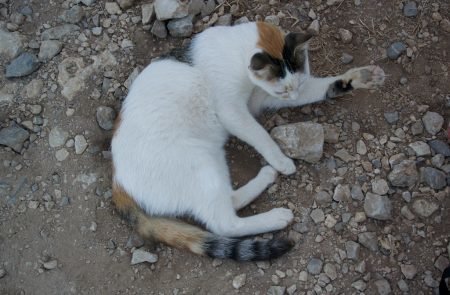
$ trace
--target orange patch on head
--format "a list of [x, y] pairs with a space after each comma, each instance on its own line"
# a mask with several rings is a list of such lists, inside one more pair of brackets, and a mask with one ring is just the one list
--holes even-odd
[[273, 57], [279, 59], [283, 59], [283, 50], [285, 43], [284, 39], [284, 35], [281, 30], [273, 25], [263, 22], [257, 22], [257, 26], [259, 35], [259, 39], [257, 45], [267, 53]]

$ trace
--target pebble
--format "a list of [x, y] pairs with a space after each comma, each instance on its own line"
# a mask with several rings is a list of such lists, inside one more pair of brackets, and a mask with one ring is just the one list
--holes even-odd
[[310, 216], [316, 224], [323, 222], [325, 220], [325, 216], [323, 210], [321, 209], [315, 209], [311, 212]]
[[311, 258], [307, 265], [307, 271], [311, 274], [316, 275], [320, 273], [322, 269], [323, 264], [322, 260], [321, 260], [317, 258]]
[[351, 260], [357, 260], [359, 259], [360, 245], [356, 242], [352, 241], [348, 241], [345, 243], [346, 255], [347, 253], [347, 258]]
[[377, 236], [375, 232], [365, 232], [358, 234], [358, 242], [365, 247], [374, 252], [377, 252], [378, 250], [378, 241]]
[[279, 25], [280, 21], [279, 17], [275, 15], [268, 15], [270, 16], [266, 16], [264, 20], [266, 22], [274, 25], [277, 26]]
[[80, 27], [76, 25], [72, 24], [66, 24], [45, 30], [41, 35], [41, 40], [58, 40], [62, 38], [64, 36], [76, 31], [80, 31]]
[[[155, 16], [154, 7], [153, 3], [144, 3], [146, 4], [142, 4], [141, 8], [142, 12], [142, 24], [145, 25], [150, 23], [154, 20]], [[161, 23], [160, 20], [159, 22]]]
[[412, 207], [415, 213], [421, 216], [426, 218], [429, 217], [435, 212], [439, 209], [439, 207], [436, 203], [428, 201], [424, 199], [417, 199], [413, 201]]
[[94, 4], [96, 0], [80, 0], [80, 2], [87, 6], [90, 6]]
[[339, 30], [339, 34], [342, 41], [346, 44], [350, 43], [352, 40], [353, 35], [352, 34], [349, 30], [341, 28]]
[[356, 184], [352, 186], [351, 191], [351, 195], [352, 199], [360, 201], [364, 200], [364, 195], [362, 191], [361, 186], [357, 184]]
[[308, 275], [306, 271], [301, 271], [299, 274], [299, 281], [304, 282], [306, 282], [308, 278]]
[[106, 2], [104, 5], [104, 7], [108, 14], [113, 15], [120, 15], [122, 12], [119, 6], [116, 2]]
[[139, 264], [145, 262], [154, 263], [158, 261], [158, 256], [155, 254], [139, 249], [135, 249], [133, 252], [131, 261], [131, 265], [134, 265]]
[[61, 149], [57, 151], [56, 150], [55, 156], [57, 160], [61, 162], [62, 161], [66, 160], [69, 155], [69, 151], [68, 153], [67, 149], [63, 148]]
[[384, 115], [385, 120], [390, 124], [395, 124], [399, 119], [399, 113], [396, 111], [392, 111], [394, 112], [385, 112]]
[[405, 278], [410, 280], [414, 278], [417, 273], [417, 268], [413, 265], [411, 265], [401, 264], [401, 271], [405, 277]]
[[364, 209], [367, 216], [379, 220], [387, 220], [391, 218], [392, 206], [390, 199], [386, 196], [382, 196], [368, 192], [366, 195], [364, 205]]
[[437, 288], [439, 285], [439, 281], [435, 280], [432, 276], [431, 273], [429, 273], [425, 275], [424, 279], [425, 285], [431, 288]]
[[286, 287], [282, 286], [272, 286], [268, 289], [267, 294], [268, 295], [284, 295], [286, 290]]
[[5, 269], [1, 268], [0, 269], [0, 279], [6, 276], [7, 273]]
[[9, 147], [13, 149], [15, 152], [20, 153], [22, 149], [24, 142], [28, 139], [30, 135], [29, 132], [22, 128], [14, 124], [12, 126], [5, 128], [1, 129], [0, 132], [0, 145], [4, 145]]
[[376, 288], [379, 295], [387, 295], [392, 293], [391, 287], [389, 283], [386, 279], [380, 279], [376, 281], [375, 280], [374, 284]]
[[441, 140], [435, 139], [437, 140], [432, 140], [427, 143], [436, 154], [440, 154], [446, 157], [450, 157], [450, 148], [448, 144]]
[[60, 41], [52, 40], [45, 40], [41, 42], [40, 50], [38, 55], [38, 59], [41, 61], [48, 61], [50, 60], [59, 53], [62, 49], [62, 44]]
[[401, 42], [398, 41], [393, 43], [388, 47], [387, 52], [387, 56], [392, 60], [396, 60], [400, 55], [406, 51], [406, 45], [402, 42]]
[[167, 25], [167, 27], [171, 36], [176, 37], [188, 37], [192, 35], [193, 29], [192, 16], [187, 16], [183, 18], [170, 20]]
[[306, 31], [312, 35], [319, 35], [320, 27], [319, 22], [317, 19], [315, 21], [314, 19], [308, 27]]
[[1, 29], [0, 30], [0, 57], [2, 57], [9, 61], [10, 60], [18, 56], [23, 50], [23, 44], [21, 35], [17, 33], [8, 32]]
[[434, 265], [440, 272], [444, 272], [444, 271], [449, 265], [449, 259], [442, 255], [438, 257], [435, 262]]
[[69, 133], [58, 126], [57, 126], [53, 128], [52, 128], [49, 134], [49, 145], [53, 148], [55, 148], [63, 146], [66, 142], [69, 136]]
[[334, 191], [333, 198], [334, 201], [339, 202], [343, 201], [351, 199], [350, 198], [351, 194], [350, 190], [349, 185], [344, 185], [338, 184], [335, 189]]
[[125, 10], [131, 8], [133, 5], [134, 4], [134, 0], [116, 0], [120, 7], [121, 8]]
[[114, 121], [116, 117], [116, 114], [114, 110], [110, 107], [105, 106], [101, 106], [97, 108], [96, 112], [96, 116], [97, 122], [102, 129], [107, 130], [112, 130], [114, 125]]
[[421, 121], [416, 121], [415, 123], [411, 125], [411, 133], [414, 135], [419, 135], [423, 133], [423, 125]]
[[[172, 19], [177, 19], [182, 18], [187, 16], [189, 12], [189, 5], [191, 1], [166, 0], [156, 0], [154, 3], [154, 7], [157, 19], [161, 21]], [[214, 0], [213, 2], [215, 8], [215, 7]]]
[[358, 140], [356, 144], [356, 149], [357, 153], [361, 155], [365, 155], [367, 153], [367, 149], [366, 145], [363, 140]]
[[340, 131], [340, 129], [333, 125], [329, 124], [325, 124], [323, 125], [324, 135], [324, 141], [328, 143], [338, 143], [339, 139]]
[[79, 155], [83, 153], [86, 149], [88, 145], [86, 140], [84, 136], [82, 135], [76, 135], [74, 139], [75, 153]]
[[383, 179], [374, 179], [376, 180], [372, 180], [371, 185], [372, 183], [372, 192], [379, 195], [385, 195], [389, 191], [389, 187], [387, 182]]
[[227, 14], [220, 16], [215, 24], [215, 26], [230, 26], [232, 22], [232, 15], [230, 14]]
[[341, 57], [340, 58], [341, 62], [344, 64], [350, 64], [354, 59], [355, 58], [351, 55], [347, 53], [343, 53]]
[[406, 205], [402, 207], [400, 213], [401, 211], [402, 217], [403, 215], [406, 219], [410, 220], [412, 220], [416, 217], [415, 216], [409, 209], [407, 205]]
[[82, 7], [78, 5], [75, 5], [70, 8], [70, 9], [65, 11], [62, 16], [61, 19], [65, 22], [75, 24], [81, 21], [84, 16], [84, 11]]
[[417, 7], [416, 2], [412, 1], [408, 1], [403, 7], [403, 14], [407, 17], [414, 17], [418, 14], [418, 10]]
[[367, 288], [367, 284], [362, 280], [359, 280], [354, 282], [350, 285], [357, 290], [362, 292]]
[[388, 179], [393, 186], [402, 187], [411, 187], [417, 182], [418, 178], [418, 174], [415, 162], [411, 160], [402, 160], [399, 164], [395, 165], [392, 171], [388, 174]]
[[413, 149], [417, 156], [426, 156], [431, 155], [431, 151], [429, 145], [422, 141], [415, 141], [417, 142], [410, 143], [409, 146], [410, 147]]
[[324, 222], [324, 225], [329, 228], [333, 228], [336, 225], [337, 221], [332, 215], [327, 215]]
[[332, 198], [330, 194], [329, 194], [325, 191], [321, 191], [316, 194], [315, 193], [314, 200], [315, 200], [317, 204], [328, 204], [332, 202]]
[[447, 186], [446, 175], [446, 174], [439, 170], [435, 168], [430, 167], [426, 167], [422, 169], [421, 170], [421, 177], [424, 182], [432, 188], [437, 190], [442, 189]]
[[27, 52], [23, 53], [13, 60], [11, 62], [6, 68], [6, 72], [5, 77], [9, 78], [16, 77], [20, 77], [29, 75], [35, 71], [40, 67], [40, 63], [36, 56]]
[[436, 135], [441, 129], [443, 125], [444, 121], [444, 118], [439, 114], [435, 112], [431, 112], [429, 111], [423, 116], [422, 120], [424, 125], [427, 132], [432, 135]]
[[334, 155], [345, 162], [350, 162], [355, 160], [355, 157], [351, 156], [346, 149], [339, 149]]
[[398, 281], [397, 285], [402, 292], [408, 292], [409, 290], [409, 288], [406, 282], [407, 281], [401, 280], [399, 281]]
[[326, 263], [323, 269], [325, 273], [331, 280], [335, 280], [337, 277], [337, 273], [335, 265], [330, 263]]
[[233, 278], [232, 284], [235, 289], [240, 289], [241, 287], [245, 285], [246, 281], [246, 274], [241, 274]]
[[102, 33], [102, 29], [103, 31], [102, 27], [93, 27], [91, 31], [92, 31], [92, 34], [96, 36], [100, 36]]
[[291, 285], [291, 286], [287, 288], [286, 293], [287, 291], [288, 295], [292, 295], [296, 294], [297, 288], [298, 287], [295, 284]]
[[43, 267], [47, 270], [51, 270], [56, 268], [58, 265], [58, 261], [56, 260], [50, 260], [50, 261], [43, 263]]
[[274, 127], [271, 132], [271, 135], [286, 155], [295, 159], [300, 159], [310, 163], [317, 163], [321, 158], [323, 153], [324, 135], [324, 131], [322, 125], [311, 122], [302, 122], [298, 123], [290, 124]]
[[441, 28], [445, 31], [449, 33], [450, 33], [450, 20], [448, 19], [443, 19], [440, 23]]

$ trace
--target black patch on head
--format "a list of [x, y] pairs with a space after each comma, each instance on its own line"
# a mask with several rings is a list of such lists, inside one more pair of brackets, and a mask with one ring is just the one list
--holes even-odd
[[352, 80], [346, 81], [342, 80], [338, 80], [328, 86], [329, 87], [326, 94], [326, 99], [329, 99], [341, 96], [346, 93], [354, 89], [352, 85]]
[[180, 47], [173, 48], [172, 50], [167, 53], [160, 56], [159, 58], [164, 59], [173, 59], [183, 63], [185, 63], [192, 66], [194, 64], [193, 63], [190, 52], [191, 48], [189, 43], [184, 45]]
[[260, 71], [265, 70], [263, 79], [264, 78], [267, 80], [271, 80], [275, 78], [284, 78], [286, 75], [284, 61], [273, 57], [267, 53], [263, 52], [254, 54], [251, 59], [250, 68], [255, 71]]
[[312, 37], [312, 35], [301, 33], [288, 33], [285, 38], [285, 44], [283, 50], [283, 58], [288, 70], [293, 73], [303, 71], [305, 66], [305, 61], [306, 57], [304, 48], [301, 46], [304, 44]]

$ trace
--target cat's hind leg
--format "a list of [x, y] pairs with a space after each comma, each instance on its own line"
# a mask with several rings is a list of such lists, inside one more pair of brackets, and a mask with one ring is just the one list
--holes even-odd
[[246, 206], [259, 196], [268, 186], [274, 182], [276, 178], [278, 173], [275, 169], [268, 165], [262, 168], [259, 172], [257, 176], [251, 180], [246, 184], [233, 192], [232, 198], [233, 206], [235, 210], [239, 210]]

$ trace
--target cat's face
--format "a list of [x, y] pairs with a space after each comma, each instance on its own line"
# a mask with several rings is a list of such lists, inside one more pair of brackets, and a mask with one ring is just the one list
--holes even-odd
[[[307, 43], [311, 36], [306, 34], [298, 33], [289, 33], [284, 37], [282, 41], [278, 40], [278, 44], [274, 46], [262, 46], [261, 51], [253, 55], [250, 62], [249, 71], [250, 78], [252, 82], [274, 97], [285, 100], [294, 100], [299, 97], [298, 90], [302, 84], [309, 76], [307, 61]], [[273, 40], [268, 40], [268, 42], [273, 42]]]

